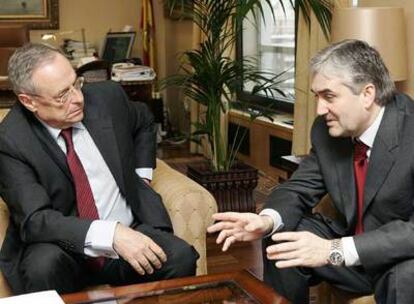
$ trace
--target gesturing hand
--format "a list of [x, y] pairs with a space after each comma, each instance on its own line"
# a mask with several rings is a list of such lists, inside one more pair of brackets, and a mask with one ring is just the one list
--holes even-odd
[[268, 259], [278, 261], [274, 264], [279, 268], [284, 268], [301, 266], [310, 267], [319, 267], [327, 264], [330, 248], [331, 241], [329, 240], [323, 239], [313, 233], [307, 232], [282, 232], [280, 233], [276, 233], [272, 236], [272, 240], [282, 243], [268, 246], [266, 250]]
[[151, 274], [154, 272], [154, 267], [157, 269], [161, 268], [162, 264], [167, 260], [166, 254], [164, 252], [152, 239], [145, 235], [128, 227], [118, 224], [117, 225], [115, 231], [113, 244], [114, 250], [136, 270], [140, 275]]
[[213, 215], [213, 220], [220, 221], [207, 228], [208, 233], [220, 232], [215, 243], [219, 244], [223, 242], [222, 250], [226, 251], [231, 245], [237, 241], [252, 241], [260, 238], [272, 229], [273, 225], [272, 219], [268, 216], [262, 216], [252, 213], [245, 213], [227, 212], [223, 213], [217, 213]]

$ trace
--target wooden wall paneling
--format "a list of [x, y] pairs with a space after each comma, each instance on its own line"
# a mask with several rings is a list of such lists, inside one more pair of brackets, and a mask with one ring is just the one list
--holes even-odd
[[283, 179], [287, 179], [287, 173], [284, 171], [270, 165], [269, 153], [270, 147], [270, 136], [281, 138], [292, 142], [292, 129], [290, 126], [264, 120], [265, 119], [258, 119], [251, 121], [248, 116], [242, 113], [234, 112], [230, 112], [229, 121], [250, 129], [250, 155], [248, 156], [239, 153], [238, 158], [250, 165], [253, 166], [276, 179], [282, 178]]

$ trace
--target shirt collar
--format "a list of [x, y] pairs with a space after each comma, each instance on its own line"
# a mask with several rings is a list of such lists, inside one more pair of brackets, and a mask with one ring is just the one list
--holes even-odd
[[373, 146], [374, 141], [379, 128], [380, 124], [381, 123], [385, 108], [381, 107], [380, 111], [376, 118], [369, 128], [363, 132], [361, 136], [358, 139], [363, 143], [369, 147], [371, 149]]
[[[49, 125], [45, 122], [42, 120], [38, 118], [38, 119], [42, 124], [48, 131], [52, 137], [53, 139], [57, 141], [58, 137], [59, 137], [62, 130], [63, 129], [53, 127]], [[72, 125], [73, 128], [78, 129], [85, 129], [85, 126], [81, 123], [83, 122], [77, 122]]]

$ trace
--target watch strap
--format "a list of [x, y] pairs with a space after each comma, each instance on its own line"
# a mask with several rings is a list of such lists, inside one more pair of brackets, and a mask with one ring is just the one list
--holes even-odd
[[344, 263], [344, 254], [342, 244], [342, 240], [340, 239], [333, 239], [331, 242], [331, 246], [328, 261], [329, 263], [334, 266], [342, 266]]

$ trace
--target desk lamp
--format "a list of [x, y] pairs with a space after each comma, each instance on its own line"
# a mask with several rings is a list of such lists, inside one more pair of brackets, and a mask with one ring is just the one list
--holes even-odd
[[332, 18], [331, 37], [331, 42], [337, 42], [346, 39], [355, 39], [364, 40], [372, 46], [376, 48], [381, 55], [390, 73], [391, 77], [395, 82], [406, 80], [408, 76], [407, 65], [407, 54], [406, 33], [404, 16], [404, 12], [402, 8], [394, 7], [352, 7], [350, 8], [338, 8], [334, 10]]
[[79, 32], [81, 32], [82, 40], [82, 44], [85, 57], [87, 53], [87, 47], [86, 40], [85, 29], [83, 28], [74, 30], [63, 31], [52, 33], [42, 34], [41, 37], [42, 40], [52, 40], [56, 41], [58, 36], [63, 36]]

